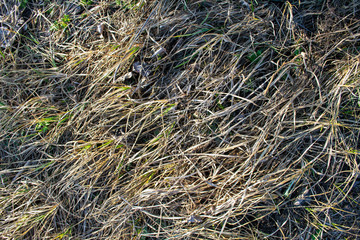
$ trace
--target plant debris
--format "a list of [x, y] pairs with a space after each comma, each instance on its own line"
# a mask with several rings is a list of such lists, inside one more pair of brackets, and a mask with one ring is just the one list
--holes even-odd
[[0, 6], [0, 46], [3, 48], [8, 48], [12, 46], [15, 40], [16, 35], [21, 31], [19, 30], [26, 30], [27, 26], [21, 16], [22, 11], [19, 10], [19, 5], [14, 3], [9, 2], [1, 5]]
[[149, 77], [150, 75], [150, 65], [149, 65], [145, 63], [135, 62], [133, 65], [133, 71], [140, 74], [141, 76], [145, 77]]
[[282, 1], [151, 0], [99, 1], [93, 0], [17, 1], [1, 0], [0, 103], [0, 238], [7, 239], [281, 239], [360, 239], [359, 137], [360, 133], [360, 37], [360, 2], [352, 0]]

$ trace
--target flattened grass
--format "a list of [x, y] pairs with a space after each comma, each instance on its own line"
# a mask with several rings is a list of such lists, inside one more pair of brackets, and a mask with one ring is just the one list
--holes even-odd
[[360, 103], [359, 56], [360, 5], [354, 1], [286, 1], [252, 1], [248, 4], [244, 1], [60, 1], [54, 2], [22, 1], [22, 16], [29, 29], [17, 36], [12, 48], [1, 49], [0, 88], [0, 235], [9, 239], [287, 239], [322, 239], [355, 238], [359, 236], [359, 125]]

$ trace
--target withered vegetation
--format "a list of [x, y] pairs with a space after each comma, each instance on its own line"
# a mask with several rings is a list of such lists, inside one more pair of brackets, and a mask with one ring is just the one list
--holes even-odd
[[1, 0], [0, 97], [0, 239], [298, 239], [355, 239], [360, 237], [360, 173], [359, 169], [360, 99], [360, 2], [353, 0], [293, 0], [289, 1], [241, 0], [140, 0], [108, 1], [86, 0], [23, 0], [19, 1]]

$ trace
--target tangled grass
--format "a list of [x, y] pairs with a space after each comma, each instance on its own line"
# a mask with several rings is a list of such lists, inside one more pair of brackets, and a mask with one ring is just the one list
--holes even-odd
[[[360, 2], [351, 0], [341, 1], [233, 1], [147, 0], [133, 1], [57, 0], [53, 1], [24, 0], [16, 2], [23, 20], [12, 47], [1, 50], [0, 86], [0, 239], [346, 239], [357, 239], [360, 235], [360, 173], [359, 169], [360, 91], [359, 63], [360, 59]], [[13, 6], [5, 1], [0, 11], [4, 13]]]

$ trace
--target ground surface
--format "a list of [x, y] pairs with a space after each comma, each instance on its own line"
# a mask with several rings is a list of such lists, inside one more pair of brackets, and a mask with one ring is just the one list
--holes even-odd
[[351, 239], [360, 238], [360, 173], [359, 169], [360, 97], [360, 3], [354, 0], [336, 1], [249, 1], [195, 1], [181, 0], [97, 1], [87, 0], [51, 1], [23, 0], [19, 2], [2, 0], [1, 10], [0, 97], [0, 239]]

